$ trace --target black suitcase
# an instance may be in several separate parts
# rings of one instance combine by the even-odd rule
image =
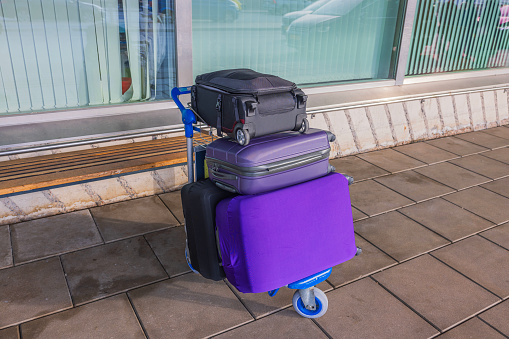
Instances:
[[[306,106],[307,96],[294,83],[273,75],[263,74],[247,69],[234,69],[218,71],[197,76],[191,91],[191,107],[205,123],[217,129],[219,136],[223,132],[236,140],[240,145],[248,145],[250,138],[284,131],[297,130],[303,132],[307,131],[309,124],[306,118]]]
[[[187,258],[190,262],[193,269],[199,272],[203,277],[217,281],[225,278],[225,274],[220,264],[220,257],[216,242],[215,222],[216,206],[221,200],[234,196],[235,194],[225,191],[219,188],[208,179],[186,184],[181,191],[181,196],[184,215],[187,239],[186,254]]]

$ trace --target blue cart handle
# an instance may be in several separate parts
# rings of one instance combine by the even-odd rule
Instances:
[[[189,109],[184,107],[184,106],[179,99],[179,95],[192,93],[191,92],[191,87],[174,87],[171,91],[171,96],[175,103],[176,103],[182,114],[182,121],[185,126],[185,135],[188,139],[193,137],[193,124],[197,122],[196,118],[193,112]]]

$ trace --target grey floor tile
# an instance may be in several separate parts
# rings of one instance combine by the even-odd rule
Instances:
[[[304,339],[313,338],[327,338],[327,336],[315,325],[311,319],[304,319],[297,314],[293,309],[287,309],[254,322],[245,325],[220,335],[214,338],[224,339],[231,338],[236,339],[240,338],[247,339],[251,338],[255,339],[262,338],[300,338]]]
[[[506,148],[501,148],[494,150],[482,153],[482,155],[492,159],[497,160],[504,163],[509,164],[509,147],[504,147]]]
[[[462,324],[461,324],[456,327],[437,337],[441,339],[476,339],[480,338],[487,339],[501,339],[506,338],[494,329],[476,317]]]
[[[75,339],[98,338],[145,338],[142,330],[126,295],[122,294],[59,313],[35,320],[21,325],[21,329],[24,339],[39,338],[71,338]]]
[[[72,307],[72,303],[60,262],[59,258],[53,258],[6,269],[0,271],[0,329]]]
[[[427,338],[438,333],[433,327],[369,278],[361,280],[328,293],[328,310],[325,315],[316,320],[332,338]]]
[[[0,226],[0,269],[12,266],[13,264],[12,252],[10,234],[9,230],[9,226]]]
[[[336,287],[338,287],[349,282],[359,279],[372,273],[392,265],[397,262],[379,250],[361,237],[357,235],[355,236],[356,246],[362,249],[362,253],[348,261],[334,267],[328,281]]]
[[[427,141],[425,142],[431,145],[461,156],[472,154],[488,150],[490,148],[483,147],[458,138],[452,137],[441,138]]]
[[[501,126],[484,130],[481,132],[485,133],[502,138],[509,139],[509,130],[506,126],[508,125],[504,126]]]
[[[509,250],[509,223],[504,223],[506,224],[503,224],[481,233],[482,236],[492,241]]]
[[[13,247],[14,261],[17,264],[81,249],[102,243],[102,240],[93,219],[88,210],[78,211],[20,223],[11,226],[12,243]]]
[[[478,145],[492,149],[495,148],[506,146],[509,144],[509,140],[502,138],[486,133],[482,131],[474,132],[456,135],[455,137],[459,138],[466,141],[474,143]]]
[[[185,254],[185,248],[186,236],[184,227],[174,227],[169,229],[144,235],[145,237],[154,251],[154,252],[170,277],[190,271],[189,267],[186,261]]]
[[[168,209],[156,195],[144,198],[138,199],[92,208],[91,211],[105,241],[107,242],[146,233],[173,226],[179,225],[179,223]]]
[[[336,172],[346,174],[354,178],[355,181],[359,181],[388,174],[388,172],[370,163],[355,156],[349,156],[347,157],[334,159],[330,160],[330,164],[336,168]]]
[[[487,190],[480,187],[474,187],[462,191],[445,196],[443,198],[482,217],[491,221],[497,224],[500,224],[509,221],[509,199]]]
[[[491,181],[491,179],[480,175],[456,165],[446,162],[417,169],[415,171],[441,183],[458,190],[461,189]]]
[[[258,318],[277,311],[288,306],[292,305],[292,300],[295,290],[284,287],[280,288],[276,295],[274,297],[270,297],[267,293],[243,293],[239,292],[232,286],[235,291],[244,304],[253,315]],[[318,288],[324,292],[332,290],[332,286],[325,281],[317,285]]]
[[[368,217],[367,216],[367,215],[363,213],[354,207],[352,207],[352,211],[353,219],[354,221]]]
[[[374,275],[375,279],[413,309],[443,331],[453,326],[499,301],[500,299],[439,261],[428,255],[424,255],[381,272]]]
[[[509,175],[509,165],[480,155],[472,155],[464,158],[451,160],[450,162],[454,164],[462,167],[468,170],[472,171],[489,178],[493,179],[497,179]]]
[[[80,304],[138,287],[146,284],[164,279],[168,276],[143,237],[134,238],[62,255],[62,261],[74,302]]]
[[[402,261],[407,259],[432,250],[449,243],[447,240],[422,226],[398,212],[392,212],[356,222],[354,226],[355,231],[364,238],[398,261]]]
[[[158,195],[164,203],[178,220],[180,224],[184,224],[184,217],[181,199],[181,191],[179,190],[177,191],[171,192],[163,194]]]
[[[412,158],[405,155],[392,149],[387,149],[361,154],[359,154],[358,157],[371,163],[383,169],[392,173],[419,167],[427,165],[425,163]]]
[[[455,190],[437,182],[427,177],[413,171],[408,171],[406,172],[399,173],[388,176],[375,179],[378,182],[411,199],[417,202],[449,193]]]
[[[420,223],[451,241],[455,241],[481,231],[494,225],[495,224],[478,216],[441,198],[437,198],[401,209],[399,211],[412,219]]]
[[[505,298],[509,296],[509,251],[479,236],[473,236],[433,252],[432,255],[440,260],[489,290],[500,297]]]
[[[422,142],[400,146],[393,148],[395,150],[418,160],[425,163],[430,164],[443,161],[452,159],[458,157],[458,155],[444,150],[423,142]]]
[[[206,337],[252,320],[254,320],[227,285],[222,281],[216,282],[207,280],[196,274],[191,273],[129,292],[130,297],[144,327],[151,338],[199,338]]]
[[[350,186],[350,193],[352,205],[361,211],[371,216],[411,204],[413,203],[413,201],[395,192],[372,180],[370,180],[357,183]]]
[[[0,339],[18,339],[20,338],[19,333],[18,326],[14,326],[16,327],[12,327],[2,330],[0,330]]]
[[[499,179],[483,185],[481,186],[491,191],[495,192],[508,198],[509,198],[509,177],[505,178]]]
[[[479,315],[479,317],[495,328],[502,333],[507,336],[509,336],[509,301],[505,301],[494,307]]]

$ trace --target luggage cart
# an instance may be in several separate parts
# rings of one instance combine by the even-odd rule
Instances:
[[[297,290],[293,296],[292,303],[297,313],[306,318],[317,318],[322,316],[326,313],[328,306],[328,299],[324,292],[315,286],[328,278],[331,274],[332,268],[320,272],[287,285],[286,287]],[[182,120],[184,124],[187,150],[188,183],[192,183],[195,179],[195,165],[193,159],[195,151],[193,140],[194,131],[201,132],[201,128],[193,125],[198,122],[196,118],[196,114],[190,108],[186,108],[179,100],[180,95],[191,93],[191,87],[174,87],[171,92],[172,98],[182,112]],[[185,253],[187,262],[190,268],[193,272],[198,273],[191,265],[188,255],[187,243]],[[271,297],[275,296],[279,288],[267,292]],[[361,254],[361,249],[358,247],[356,255]]]

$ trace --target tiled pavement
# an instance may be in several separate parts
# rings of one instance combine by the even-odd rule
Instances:
[[[193,338],[215,336],[227,338],[424,338],[440,336],[446,338],[509,338],[509,126],[502,127],[331,160],[338,171],[352,175],[356,180],[351,190],[357,244],[364,254],[334,268],[331,277],[319,286],[329,297],[329,310],[322,318],[311,320],[299,317],[290,306],[293,291],[284,288],[272,299],[266,294],[241,294],[226,282],[211,282],[189,272],[183,254],[185,236],[179,191],[6,226],[0,226],[0,338]]]

